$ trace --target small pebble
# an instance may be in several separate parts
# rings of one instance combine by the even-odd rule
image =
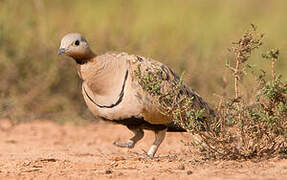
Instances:
[[[113,158],[115,162],[116,161],[121,161],[126,159],[122,156],[117,156]]]
[[[22,164],[25,166],[29,166],[31,163],[31,161],[27,161],[29,160],[26,161]]]
[[[190,175],[194,173],[190,170],[188,170],[187,173],[187,175]]]
[[[105,174],[112,174],[112,171],[111,170],[107,170],[106,169]]]
[[[112,166],[117,167],[118,165],[118,163],[114,161],[111,163]]]
[[[181,163],[178,167],[179,170],[185,170],[185,166],[182,164]]]

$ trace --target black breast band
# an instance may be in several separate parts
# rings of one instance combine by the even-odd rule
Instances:
[[[124,94],[124,90],[126,82],[128,75],[128,70],[127,70],[125,75],[121,91],[119,95],[118,100],[114,103],[110,105],[101,105],[97,103],[90,97],[85,89],[84,85],[83,87],[84,91],[87,96],[91,102],[92,102],[97,106],[101,108],[112,108],[116,106],[122,101]]]

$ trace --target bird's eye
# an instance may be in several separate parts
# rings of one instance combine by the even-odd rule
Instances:
[[[77,40],[74,42],[75,46],[79,46],[80,42],[81,41]]]

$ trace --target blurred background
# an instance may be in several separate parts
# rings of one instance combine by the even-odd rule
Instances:
[[[0,117],[9,119],[16,122],[38,119],[53,120],[60,123],[67,122],[81,123],[92,118],[83,100],[81,93],[81,82],[77,75],[74,61],[65,57],[57,57],[57,52],[62,36],[70,32],[79,32],[86,36],[92,48],[98,55],[110,51],[121,51],[153,58],[162,62],[173,68],[177,73],[186,72],[185,81],[195,90],[214,106],[219,100],[214,94],[233,96],[233,81],[226,71],[225,62],[232,58],[227,49],[235,41],[250,27],[250,23],[256,24],[261,32],[265,33],[265,43],[261,50],[253,54],[250,64],[255,64],[259,68],[270,70],[269,64],[260,59],[260,53],[269,47],[281,48],[281,60],[276,67],[277,71],[283,74],[286,81],[287,65],[286,58],[287,40],[286,36],[287,30],[287,1],[249,0],[141,0],[61,0],[0,0]],[[242,86],[245,92],[252,91],[255,78],[245,78]]]

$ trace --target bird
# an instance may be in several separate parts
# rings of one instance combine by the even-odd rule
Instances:
[[[84,100],[92,114],[105,121],[111,122],[124,125],[134,134],[130,139],[125,142],[116,141],[112,143],[116,146],[124,148],[133,148],[137,142],[141,140],[144,136],[144,130],[150,130],[154,132],[155,138],[153,143],[147,153],[147,157],[154,157],[159,147],[165,138],[167,132],[186,132],[186,129],[175,123],[172,117],[161,112],[158,103],[154,103],[154,97],[143,85],[138,76],[137,72],[144,73],[147,71],[161,70],[162,76],[160,87],[163,91],[173,87],[181,80],[172,69],[160,62],[149,58],[137,55],[129,54],[125,52],[109,52],[99,55],[93,52],[84,36],[79,33],[67,33],[61,40],[60,47],[58,50],[58,56],[65,55],[75,60],[78,74],[82,82],[82,93]],[[207,115],[208,116],[214,113],[212,109],[197,93],[192,90],[184,83],[184,94],[193,98],[193,103],[199,107],[204,108]]]

